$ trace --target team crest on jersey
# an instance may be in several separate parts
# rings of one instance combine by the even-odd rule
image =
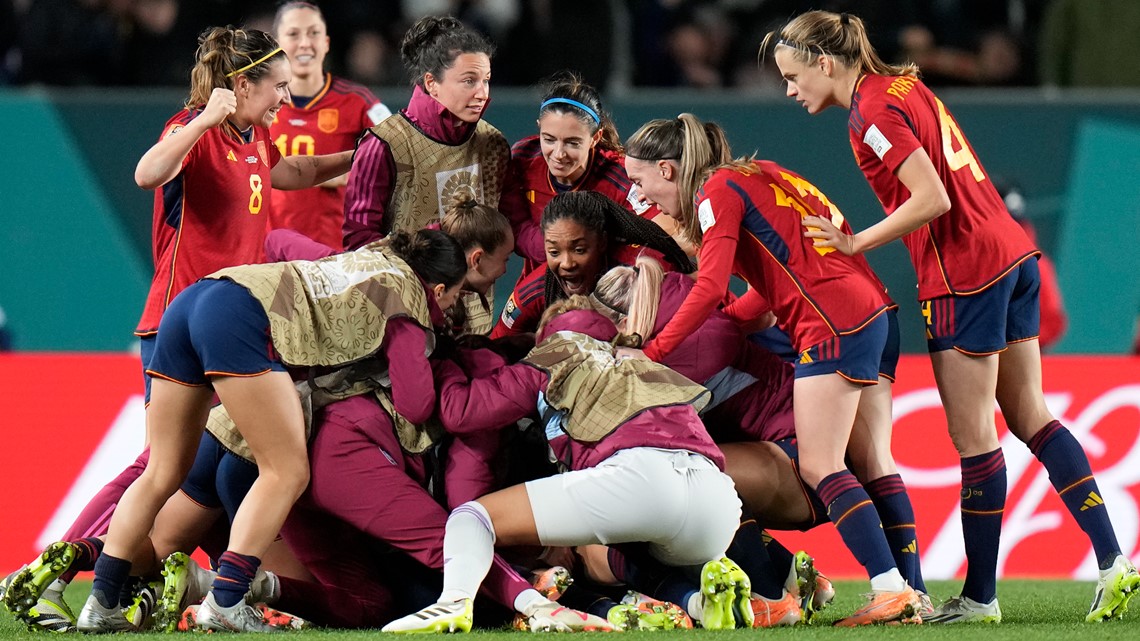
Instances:
[[[321,109],[318,113],[318,126],[319,130],[325,133],[334,133],[337,129],[339,121],[339,110],[334,108]]]
[[[264,141],[258,140],[256,146],[258,154],[261,161],[265,166],[269,167],[267,150]]]
[[[509,328],[513,327],[513,324],[520,314],[520,310],[516,304],[513,295],[508,300],[504,308],[501,319],[504,325]]]

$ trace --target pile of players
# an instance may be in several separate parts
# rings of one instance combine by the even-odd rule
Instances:
[[[99,493],[60,542],[0,583],[5,606],[31,627],[56,631],[117,632],[159,627],[266,632],[309,624],[396,632],[469,631],[475,621],[539,630],[769,627],[808,622],[835,594],[806,552],[791,553],[767,533],[832,523],[871,581],[867,602],[835,624],[999,622],[995,574],[1007,476],[991,409],[996,399],[1012,432],[1029,446],[1092,543],[1102,573],[1087,621],[1119,617],[1140,583],[1140,575],[1121,552],[1103,501],[1084,507],[1098,491],[1083,449],[1043,404],[1038,340],[1038,253],[1007,211],[951,114],[908,67],[880,61],[859,17],[805,12],[765,39],[792,96],[813,115],[833,105],[850,109],[851,148],[889,216],[855,234],[837,206],[804,177],[771,161],[732,155],[724,130],[691,114],[647,123],[622,144],[596,90],[569,73],[553,78],[538,109],[539,133],[512,146],[484,119],[494,47],[452,18],[424,17],[407,32],[400,52],[415,84],[408,106],[392,116],[367,90],[322,71],[329,44],[319,7],[288,1],[278,11],[274,37],[259,31],[215,27],[200,38],[189,100],[139,162],[135,182],[154,191],[155,278],[138,330],[147,385],[147,447],[132,466]],[[969,568],[961,594],[936,604],[925,591],[912,506],[890,453],[891,391],[899,344],[895,305],[861,254],[902,238],[917,272],[932,362],[963,473],[962,514]],[[513,250],[527,265],[496,322],[493,287]],[[77,617],[63,599],[64,588],[85,569],[96,572],[91,593]],[[212,559],[207,570],[186,555],[199,547]],[[732,274],[750,286],[739,298],[728,290]]]

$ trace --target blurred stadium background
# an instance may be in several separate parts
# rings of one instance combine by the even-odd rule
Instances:
[[[1018,186],[1042,249],[1055,260],[1070,324],[1045,364],[1049,403],[1085,444],[1113,512],[1125,552],[1136,552],[1140,517],[1140,358],[1132,356],[1140,305],[1140,279],[1133,239],[1140,222],[1140,0],[703,0],[427,0],[322,2],[332,36],[331,71],[369,85],[394,112],[411,94],[398,59],[398,41],[407,25],[425,13],[454,13],[488,33],[500,47],[493,63],[493,100],[486,117],[512,141],[534,133],[540,81],[555,70],[575,69],[600,88],[623,136],[647,120],[689,111],[725,126],[736,154],[759,153],[807,176],[837,203],[857,229],[877,221],[882,211],[851,158],[844,114],[834,110],[812,119],[783,96],[777,73],[757,63],[756,46],[765,32],[809,7],[851,11],[867,19],[876,45],[887,57],[917,59],[926,79],[954,112],[990,176]],[[8,409],[0,417],[8,447],[0,447],[0,478],[38,491],[36,500],[3,499],[14,527],[0,536],[0,572],[24,562],[106,480],[133,458],[142,442],[139,372],[132,334],[150,281],[151,194],[135,187],[133,166],[183,100],[196,36],[207,25],[232,23],[269,28],[273,3],[210,0],[0,0],[0,284],[0,350],[0,396]],[[960,568],[960,531],[955,540],[957,468],[934,392],[914,298],[915,278],[900,242],[868,257],[901,306],[906,376],[895,391],[900,457],[909,485],[931,492],[919,518],[934,576],[952,577]],[[1083,544],[1064,556],[1048,552],[1056,537],[1084,541],[1055,497],[1042,499],[1048,484],[1036,461],[1011,462],[1009,520],[1021,519],[1003,541],[1004,572],[1020,576],[1091,577]],[[27,448],[47,442],[55,454],[50,479]]]

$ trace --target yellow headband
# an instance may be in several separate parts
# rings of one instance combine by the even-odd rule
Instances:
[[[230,78],[238,74],[251,69],[264,62],[283,50],[280,46],[259,59],[245,66],[226,74],[225,78]]]

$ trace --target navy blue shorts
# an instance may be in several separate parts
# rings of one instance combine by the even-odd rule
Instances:
[[[1038,338],[1040,319],[1039,299],[1040,275],[1036,257],[1022,262],[1003,277],[981,292],[967,296],[944,296],[922,302],[922,312],[925,320],[928,351],[933,352],[955,349],[965,354],[982,356],[1001,352],[1010,344]]]
[[[893,381],[899,357],[899,331],[895,310],[887,310],[855,333],[833,337],[802,351],[794,363],[796,379],[826,374],[836,373],[855,383],[876,384],[880,375]]]
[[[186,385],[197,386],[208,385],[210,376],[256,376],[272,371],[286,371],[272,344],[268,318],[260,303],[242,286],[227,279],[198,281],[177,296],[165,312],[161,321],[154,350],[146,369],[146,374]]]
[[[204,432],[192,468],[179,489],[195,503],[207,508],[223,508],[230,522],[232,522],[237,510],[259,473],[255,464],[229,452],[210,432]]]

